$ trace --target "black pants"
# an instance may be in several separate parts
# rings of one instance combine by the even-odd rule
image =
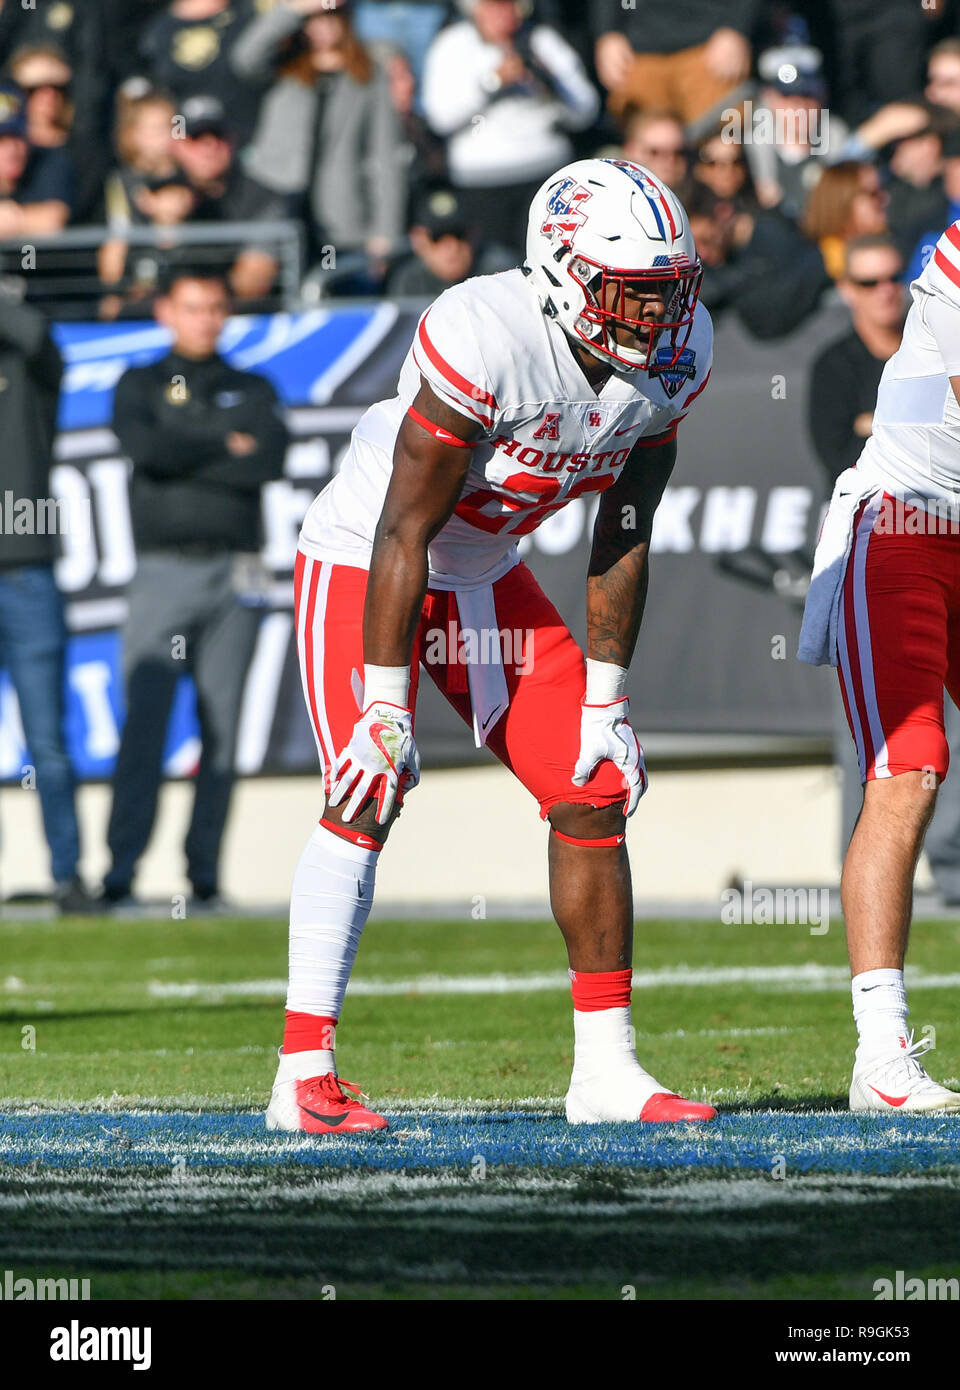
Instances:
[[[163,753],[170,710],[178,678],[189,671],[195,682],[203,751],[196,776],[194,806],[185,845],[188,878],[200,894],[217,890],[220,849],[234,780],[234,756],[245,678],[254,650],[259,622],[258,611],[239,604],[231,583],[232,556],[204,558],[157,552],[142,554],[128,594],[129,614],[123,637],[127,714],[113,780],[113,801],[107,836],[113,863],[104,884],[115,895],[128,890],[153,828],[162,776]]]

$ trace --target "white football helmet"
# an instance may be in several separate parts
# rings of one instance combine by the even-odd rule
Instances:
[[[570,338],[579,342],[600,360],[633,371],[674,366],[691,333],[703,271],[685,212],[674,193],[642,166],[623,159],[584,159],[561,168],[542,185],[531,203],[524,270],[536,289],[545,314],[556,319]],[[628,298],[656,293],[666,309],[661,319],[629,317]],[[631,343],[618,342],[617,328],[627,328]],[[659,341],[670,349],[653,357]]]

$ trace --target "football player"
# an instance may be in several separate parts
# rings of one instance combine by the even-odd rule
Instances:
[[[864,794],[862,808],[844,860],[842,890],[858,1041],[849,1093],[851,1110],[912,1113],[960,1110],[960,1095],[931,1079],[921,1059],[934,1043],[927,1031],[917,1041],[909,1029],[903,969],[912,910],[913,877],[949,757],[943,717],[944,687],[960,701],[960,222],[956,222],[943,234],[923,272],[911,285],[912,300],[900,347],[883,368],[870,435],[856,465],[839,475],[821,535],[801,633],[800,659],[837,666],[845,708],[857,749]]]
[[[711,366],[712,322],[698,299],[701,269],[684,210],[674,194],[643,167],[619,159],[574,162],[549,178],[532,201],[524,267],[471,279],[444,292],[422,316],[393,399],[372,406],[357,425],[341,470],[310,507],[302,529],[295,577],[297,628],[303,685],[325,774],[326,808],[299,861],[292,890],[287,1010],[282,1054],[266,1120],[269,1128],[323,1133],[382,1128],[387,1124],[335,1070],[334,1031],[373,893],[376,863],[399,807],[420,776],[413,726],[420,664],[468,725],[535,797],[548,824],[551,907],[566,943],[573,997],[576,1059],[565,1105],[569,1122],[705,1120],[715,1109],[681,1098],[643,1069],[635,1054],[631,1022],[632,892],[624,829],[647,785],[642,749],[629,722],[626,679],[645,603],[652,518],[675,463],[677,426],[705,387]],[[598,502],[586,587],[587,651],[585,656],[518,554],[515,543],[575,497]],[[522,633],[524,651],[503,655],[507,635]]]

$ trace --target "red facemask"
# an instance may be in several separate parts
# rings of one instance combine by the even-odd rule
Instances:
[[[599,338],[575,328],[583,341],[600,350],[611,359],[632,369],[648,370],[652,363],[654,351],[662,336],[666,334],[673,353],[672,359],[657,363],[658,367],[671,367],[678,361],[692,330],[702,275],[701,262],[682,262],[670,268],[657,268],[646,271],[620,270],[605,266],[578,252],[574,252],[569,268],[570,277],[582,287],[587,303],[580,317],[601,329]],[[656,294],[666,307],[662,319],[635,318],[626,313],[627,297]],[[636,338],[639,350],[645,350],[644,361],[637,363],[621,355],[615,332],[616,327],[626,327]],[[613,309],[603,307],[609,300],[606,290],[608,285],[614,285]],[[578,263],[591,268],[593,274],[577,274]]]

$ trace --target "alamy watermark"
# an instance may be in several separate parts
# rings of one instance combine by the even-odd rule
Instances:
[[[828,888],[779,888],[757,887],[749,880],[745,880],[742,887],[725,889],[721,895],[721,920],[724,924],[753,925],[807,925],[811,935],[821,935],[829,932],[830,916],[830,892]]]
[[[496,665],[513,666],[516,675],[530,674],[534,668],[534,629],[487,628],[475,629],[460,626],[451,620],[446,627],[433,627],[426,631],[422,661],[428,665]]]
[[[6,489],[0,495],[0,536],[69,535],[85,539],[91,535],[91,502],[89,497],[70,499],[17,497],[12,490]]]
[[[0,1283],[0,1299],[7,1301],[87,1301],[91,1298],[89,1278],[35,1278],[16,1275],[14,1271],[7,1269],[3,1273]]]
[[[876,1301],[902,1300],[907,1301],[930,1300],[953,1301],[960,1301],[960,1278],[922,1278],[916,1277],[906,1278],[904,1270],[897,1270],[893,1279],[887,1278],[877,1278],[872,1285]]]
[[[726,143],[749,145],[802,146],[817,152],[829,143],[829,111],[819,107],[783,107],[775,110],[747,99],[741,107],[725,109],[721,115],[720,137]]]

